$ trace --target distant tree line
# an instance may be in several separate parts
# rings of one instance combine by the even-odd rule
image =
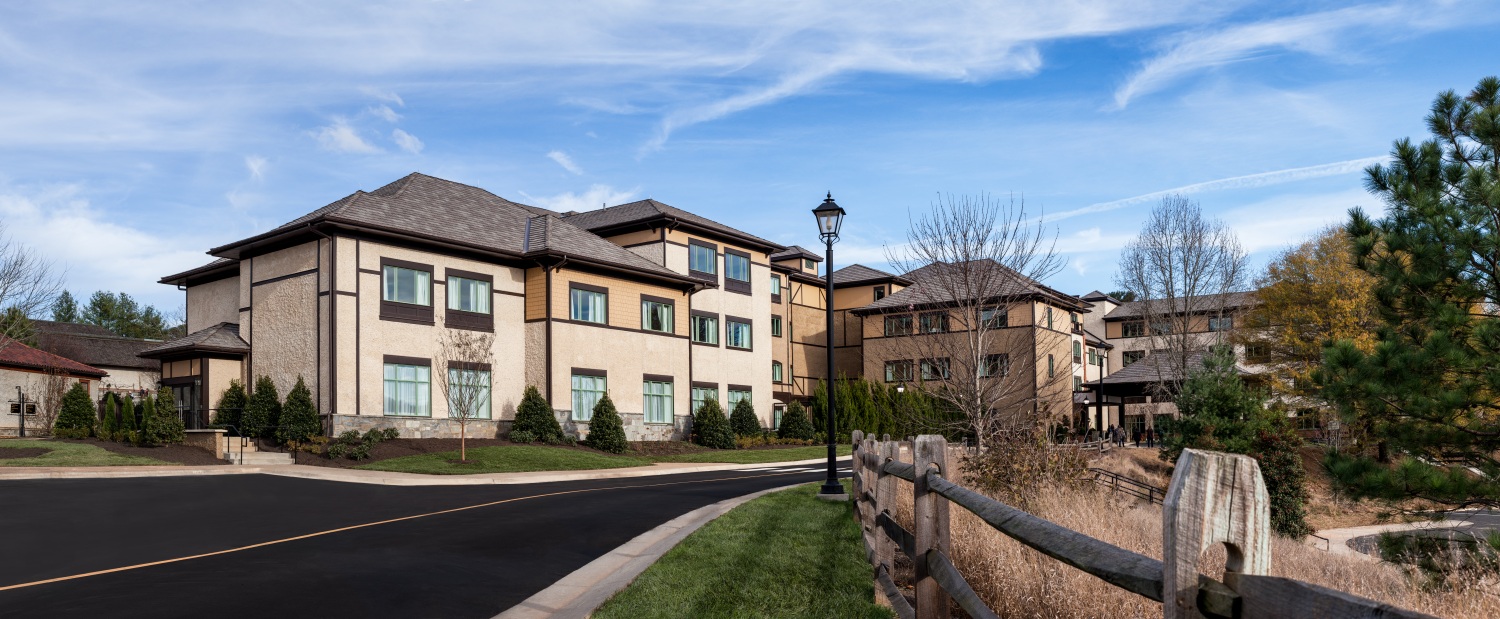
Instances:
[[[179,320],[177,325],[169,326],[169,319],[155,307],[141,304],[128,294],[97,291],[90,297],[86,305],[80,306],[71,293],[64,291],[55,299],[51,309],[51,320],[59,322],[86,324],[101,326],[120,336],[141,339],[171,339],[185,335],[185,325]]]

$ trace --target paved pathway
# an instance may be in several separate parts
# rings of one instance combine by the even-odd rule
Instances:
[[[1462,510],[1451,514],[1444,521],[1430,522],[1397,523],[1351,527],[1318,531],[1317,534],[1329,540],[1328,547],[1329,553],[1378,560],[1378,557],[1360,552],[1350,546],[1350,541],[1359,538],[1389,532],[1428,529],[1457,528],[1478,532],[1487,531],[1500,531],[1500,511],[1492,510]]]
[[[763,489],[820,480],[824,475],[813,466],[763,465],[754,470],[698,472],[635,478],[497,485],[414,487],[344,483],[259,474],[117,479],[0,480],[0,617],[258,617],[270,615],[338,617],[488,617],[505,610],[646,531],[694,509]]]

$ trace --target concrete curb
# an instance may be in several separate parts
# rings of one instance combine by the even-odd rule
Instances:
[[[726,500],[691,511],[640,535],[566,576],[552,585],[498,615],[494,619],[584,619],[616,593],[630,584],[644,571],[689,535],[711,521],[744,503],[767,494],[806,485],[802,483],[769,489]]]
[[[401,486],[501,485],[644,477],[702,472],[770,469],[826,463],[826,458],[757,464],[717,463],[694,464],[674,463],[661,463],[646,467],[576,471],[559,471],[457,475],[452,476],[345,469],[304,465],[221,465],[201,467],[184,466],[116,467],[27,467],[9,471],[0,468],[0,480],[170,477],[206,475],[263,474],[349,483]],[[838,462],[848,462],[849,456],[841,456]]]

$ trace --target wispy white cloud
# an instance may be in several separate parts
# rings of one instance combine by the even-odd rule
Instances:
[[[373,87],[365,86],[360,89],[362,93],[377,100],[395,104],[400,107],[404,107],[405,103],[401,96],[395,92],[378,89]]]
[[[367,108],[367,113],[375,117],[386,121],[387,122],[394,123],[400,120],[402,116],[386,105],[378,105]]]
[[[267,158],[257,155],[247,155],[244,159],[245,165],[250,175],[251,180],[258,182],[262,181],[269,164]]]
[[[594,210],[606,205],[620,204],[632,200],[639,192],[639,188],[621,190],[605,184],[593,184],[585,192],[567,192],[550,196],[533,196],[521,191],[523,197],[530,203],[559,212]]]
[[[392,131],[392,138],[401,149],[412,154],[420,154],[424,148],[423,142],[415,136],[401,129],[397,128]]]
[[[1220,190],[1254,188],[1340,175],[1356,173],[1373,164],[1383,162],[1387,158],[1377,156],[1233,177],[1191,184],[1050,214],[1044,218],[1049,223],[1078,216],[1105,212],[1154,201],[1171,194],[1194,194]]]
[[[546,157],[555,162],[567,171],[575,175],[582,175],[584,172],[567,154],[559,150],[554,150],[547,153]]]
[[[312,133],[322,147],[327,150],[340,153],[370,154],[382,152],[381,149],[366,141],[352,125],[344,118],[335,118],[332,124],[318,128]]]

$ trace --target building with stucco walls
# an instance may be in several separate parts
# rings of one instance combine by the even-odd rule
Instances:
[[[0,436],[15,436],[19,434],[23,415],[28,434],[48,432],[61,404],[61,396],[76,383],[83,383],[88,390],[91,400],[98,399],[100,382],[109,372],[61,356],[37,349],[15,340],[0,340],[0,397],[5,403],[0,409]],[[22,398],[29,404],[24,408],[20,406]]]

